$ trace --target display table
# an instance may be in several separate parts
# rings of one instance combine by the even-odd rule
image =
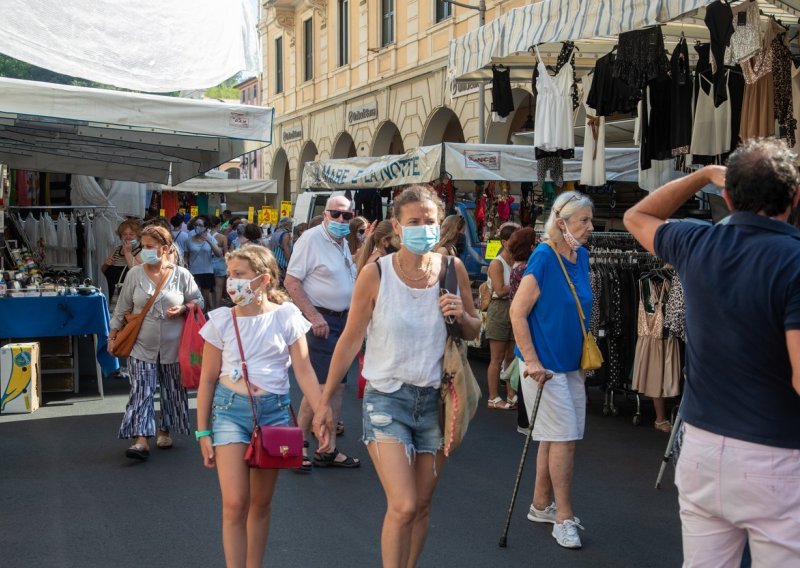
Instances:
[[[118,359],[108,354],[106,349],[110,320],[105,296],[101,294],[42,297],[17,297],[0,299],[0,338],[31,338],[94,335],[98,386],[99,394],[103,396],[102,378],[104,374],[110,374],[119,368]],[[77,393],[78,376],[74,376]],[[77,350],[74,354],[77,368]]]

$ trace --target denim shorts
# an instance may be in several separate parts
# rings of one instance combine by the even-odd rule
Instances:
[[[443,438],[440,426],[441,397],[439,388],[421,387],[405,384],[397,391],[392,393],[384,393],[376,390],[367,382],[363,399],[363,442],[367,444],[374,441],[389,441],[385,438],[391,438],[404,444],[409,461],[413,454],[422,453],[434,454],[443,448]]]
[[[221,383],[217,383],[212,404],[211,425],[214,446],[236,443],[249,444],[253,428],[253,413],[250,401],[248,396],[233,391]],[[288,395],[264,394],[253,397],[259,425],[285,426],[289,424],[289,413],[290,399]]]

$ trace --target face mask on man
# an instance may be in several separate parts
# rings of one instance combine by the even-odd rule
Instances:
[[[440,240],[440,227],[438,224],[434,225],[426,225],[415,226],[402,226],[402,244],[411,252],[418,255],[424,254],[433,249]]]
[[[342,223],[330,220],[327,224],[327,229],[330,234],[335,238],[343,238],[347,236],[350,232],[349,223]]]
[[[244,306],[249,305],[255,298],[256,294],[251,288],[250,284],[255,280],[261,277],[261,274],[251,279],[241,278],[227,278],[226,287],[227,292],[231,300],[235,305]]]
[[[160,256],[156,249],[142,249],[140,252],[140,257],[143,262],[149,265],[153,265],[158,264],[160,260]]]

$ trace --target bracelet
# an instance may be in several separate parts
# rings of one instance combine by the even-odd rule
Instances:
[[[203,430],[201,431],[195,431],[195,436],[197,441],[198,441],[203,437],[210,437],[213,433],[209,430]]]

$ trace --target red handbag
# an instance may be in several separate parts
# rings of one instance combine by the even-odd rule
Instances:
[[[253,416],[254,427],[251,436],[251,440],[245,455],[245,459],[251,468],[266,469],[283,469],[300,468],[302,464],[303,435],[302,430],[298,427],[294,412],[290,405],[290,413],[296,426],[278,426],[258,425],[256,412],[254,403],[236,317],[235,308],[231,310],[242,366],[243,376],[247,385]]]

